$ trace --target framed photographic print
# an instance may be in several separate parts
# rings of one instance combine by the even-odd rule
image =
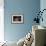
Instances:
[[[12,23],[23,23],[23,15],[12,15]]]

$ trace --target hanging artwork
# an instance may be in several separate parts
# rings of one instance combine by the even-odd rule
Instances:
[[[23,15],[12,15],[12,23],[23,23]]]

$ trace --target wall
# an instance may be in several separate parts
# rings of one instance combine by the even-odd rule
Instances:
[[[9,0],[11,1],[7,0],[4,0],[4,26],[5,36],[5,40],[12,41],[17,41],[21,38],[25,36],[29,31],[31,31],[33,23],[33,21],[31,21],[35,18],[33,17],[36,17],[36,14],[34,14],[40,10],[40,0]],[[11,24],[11,18],[12,14],[16,13],[17,12],[24,14],[23,17],[24,15],[24,23],[22,24]]]
[[[46,28],[46,10],[43,12],[42,18],[43,16],[43,21],[44,22],[40,21],[40,25],[45,26]],[[40,7],[41,11],[44,9],[46,9],[46,4],[46,0],[40,0]]]

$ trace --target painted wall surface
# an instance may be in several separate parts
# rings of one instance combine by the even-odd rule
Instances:
[[[40,25],[45,26],[46,28],[46,10],[43,12],[42,18],[43,16],[43,21],[44,22],[40,21]],[[41,11],[44,9],[46,9],[46,4],[46,0],[41,0],[40,3],[40,7]]]
[[[12,41],[17,41],[21,38],[22,38],[30,31],[31,31],[33,23],[32,20],[33,22],[34,17],[36,17],[36,14],[35,13],[39,11],[40,7],[40,0],[4,0],[4,9],[5,7],[4,12],[4,28],[5,34],[4,32],[5,36],[5,40]],[[22,24],[11,24],[11,18],[12,14],[16,13],[17,12],[18,12],[22,14],[23,14],[24,18],[24,23]]]

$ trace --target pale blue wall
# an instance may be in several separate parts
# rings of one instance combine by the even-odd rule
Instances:
[[[46,28],[46,10],[43,12],[42,18],[43,16],[43,21],[44,22],[40,21],[40,25],[45,26]],[[46,4],[46,0],[41,0],[40,3],[40,10],[43,11],[41,10],[46,9]]]
[[[26,34],[31,30],[32,26],[32,19],[36,16],[35,12],[40,11],[37,9],[40,9],[40,0],[4,0],[5,4],[4,5],[5,10],[4,8],[4,16],[5,14],[4,19],[5,24],[4,22],[5,25],[4,26],[5,30],[4,28],[5,32],[5,40],[12,41],[16,41],[25,36],[25,34]],[[13,13],[15,13],[18,12],[25,14],[23,15],[24,17],[24,24],[11,24],[11,17]]]

